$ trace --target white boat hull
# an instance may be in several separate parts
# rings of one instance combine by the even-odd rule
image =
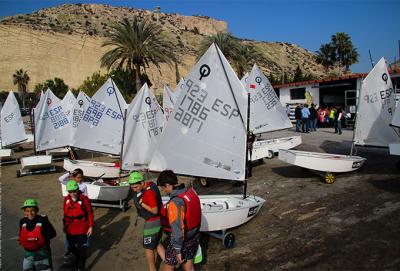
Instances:
[[[252,156],[251,160],[254,161],[265,158],[273,158],[274,154],[275,153],[279,151],[279,149],[290,149],[295,147],[301,144],[302,142],[301,136],[294,136],[290,137],[278,138],[274,139],[262,140],[254,142],[253,147]]]
[[[390,155],[400,155],[400,143],[393,143],[389,144],[389,149]]]
[[[312,152],[301,151],[293,150],[279,150],[279,159],[287,163],[295,165],[301,167],[317,171],[337,173],[354,171],[358,169],[363,165],[366,160],[365,158],[357,156],[351,156],[335,154]]]
[[[0,158],[3,160],[12,159],[13,154],[13,150],[11,149],[0,149]]]
[[[64,159],[64,169],[71,172],[77,168],[81,168],[85,176],[90,177],[96,178],[101,176],[103,178],[119,178],[120,167],[113,163],[103,162],[99,162],[83,160],[76,160]]]
[[[205,232],[225,230],[244,224],[256,216],[266,200],[256,196],[250,196],[243,200],[243,195],[199,195],[202,211],[202,218],[200,231]],[[163,197],[163,203],[167,202],[170,199],[167,197]]]
[[[87,187],[88,198],[91,200],[109,201],[111,202],[115,201],[126,200],[129,194],[130,186],[114,186],[108,185],[99,181],[96,181],[92,183],[85,183]],[[62,194],[64,196],[68,195],[65,184],[61,184]]]
[[[51,165],[52,161],[52,156],[50,155],[37,155],[39,156],[34,156],[24,157],[20,159],[21,167],[22,170],[30,170],[47,168],[53,166]]]

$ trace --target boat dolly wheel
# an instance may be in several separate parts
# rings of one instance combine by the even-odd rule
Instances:
[[[235,235],[233,233],[229,232],[227,232],[223,237],[223,241],[222,239],[223,244],[226,249],[230,249],[234,246],[235,240]]]
[[[266,158],[269,159],[273,159],[275,155],[273,151],[271,150],[269,150],[267,155]]]
[[[325,183],[330,184],[334,183],[335,181],[335,176],[334,174],[330,172],[326,172],[324,178]]]

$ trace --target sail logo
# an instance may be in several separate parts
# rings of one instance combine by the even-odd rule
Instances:
[[[256,214],[258,210],[259,205],[258,207],[258,205],[250,208],[249,209],[247,217],[250,217]]]
[[[227,171],[231,171],[231,166],[225,164],[219,161],[215,161],[207,157],[204,157],[203,163],[210,166],[217,168],[219,168],[223,169]]]
[[[203,77],[207,77],[209,76],[211,71],[210,67],[206,64],[203,64],[200,68],[199,73],[200,71],[200,76],[199,80],[202,80]]]

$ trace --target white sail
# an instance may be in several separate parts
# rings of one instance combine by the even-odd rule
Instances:
[[[357,145],[388,147],[389,143],[394,143],[399,141],[399,137],[390,125],[395,109],[395,95],[394,91],[384,58],[381,58],[368,75],[362,82],[359,97],[359,102],[356,120],[355,136],[354,140]]]
[[[177,101],[172,116],[165,126],[163,134],[154,153],[149,169],[159,171],[166,169],[171,169],[180,174],[235,180],[245,180],[246,133],[247,107],[247,97],[240,81],[218,47],[214,43],[200,59],[185,79],[182,92]]]
[[[69,142],[69,122],[65,113],[63,109],[61,100],[49,89],[45,93],[43,97],[35,110],[35,142],[37,151],[41,151],[53,149],[68,146]]]
[[[163,109],[166,121],[167,119],[167,122],[173,110],[176,99],[175,92],[174,94],[167,84],[164,86],[163,95]]]
[[[249,78],[249,73],[248,72],[242,77],[241,82],[245,88],[247,87],[247,83]]]
[[[68,90],[61,102],[64,112],[67,117],[67,118],[69,121],[69,123],[71,123],[72,115],[72,110],[76,102],[76,99],[73,93],[69,90]]]
[[[20,109],[18,102],[13,92],[10,91],[4,104],[1,110],[0,132],[1,142],[1,147],[3,148],[7,146],[27,140],[27,138],[24,127],[23,121],[21,116]]]
[[[184,90],[185,79],[183,78],[181,78],[175,89],[174,93],[175,97],[175,99],[176,101],[179,97],[182,91],[183,90]]]
[[[246,88],[250,94],[250,128],[255,134],[262,133],[284,129],[292,127],[292,124],[287,115],[286,110],[282,105],[271,84],[255,63],[248,78]]]
[[[156,145],[162,133],[165,119],[160,106],[157,101],[154,95],[148,86],[145,83],[132,102],[129,106],[127,112],[125,124],[124,143],[122,155],[122,169],[127,170],[132,170],[142,168],[147,168],[153,154]]]
[[[84,111],[84,115],[78,126],[73,142],[73,146],[78,148],[117,155],[120,155],[122,138],[123,122],[122,114],[127,105],[123,97],[114,82],[109,78],[92,97],[89,104],[85,103],[83,106]]]
[[[71,110],[71,116],[70,137],[70,141],[69,146],[73,146],[74,139],[78,129],[80,123],[83,118],[85,110],[83,109],[88,107],[90,103],[91,99],[83,92],[79,92],[79,93],[76,99],[73,107]]]

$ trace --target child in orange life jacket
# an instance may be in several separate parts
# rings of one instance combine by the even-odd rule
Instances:
[[[192,188],[185,188],[185,184],[178,184],[177,177],[173,171],[169,170],[162,171],[157,180],[157,184],[170,196],[170,200],[166,206],[166,213],[171,231],[171,236],[170,241],[165,251],[165,257],[163,270],[174,270],[175,265],[180,264],[184,270],[194,270],[193,260],[199,245],[199,233],[201,222],[201,210],[200,199]]]
[[[94,217],[92,207],[88,198],[82,194],[77,183],[72,180],[68,182],[66,187],[69,195],[64,198],[64,217],[63,222],[68,244],[70,245],[71,251],[77,258],[78,266],[78,270],[85,270],[86,255],[87,243],[88,239],[92,234],[94,223]]]
[[[23,270],[52,270],[52,264],[50,244],[50,240],[56,236],[56,231],[46,216],[38,215],[39,210],[37,201],[33,199],[26,199],[21,209],[23,209],[25,217],[20,220],[20,225],[19,242],[24,248]]]
[[[128,183],[135,194],[133,200],[135,206],[137,210],[137,215],[145,219],[143,234],[143,247],[144,247],[149,271],[156,271],[155,260],[157,255],[156,250],[157,250],[163,259],[164,251],[162,246],[160,243],[162,232],[160,212],[162,205],[161,195],[157,185],[152,182],[145,182],[142,174],[136,171],[129,176]]]

